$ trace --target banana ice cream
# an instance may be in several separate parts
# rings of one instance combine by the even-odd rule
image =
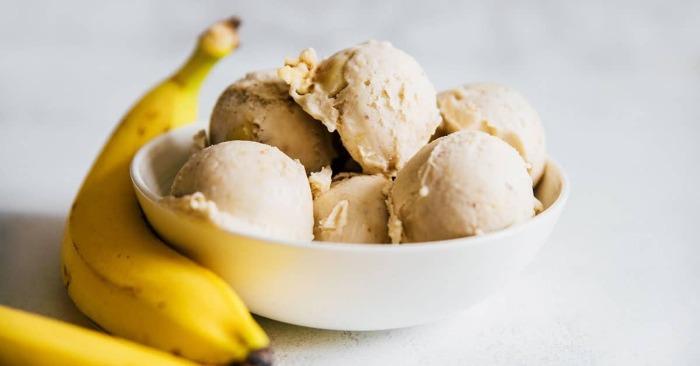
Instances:
[[[386,205],[386,197],[383,191],[390,181],[387,177],[381,174],[374,175],[348,175],[338,180],[334,181],[331,187],[318,195],[314,201],[314,216],[315,220],[314,233],[315,240],[320,241],[355,243],[390,243],[387,226],[388,218],[388,213]]]
[[[330,165],[332,160],[336,155],[332,140],[332,134],[303,110],[289,95],[287,84],[277,76],[275,70],[250,73],[227,88],[220,96],[213,110],[210,121],[210,139],[213,144],[231,140],[247,140],[261,142],[278,148],[293,159],[299,159],[309,173],[319,171],[322,167]]]
[[[341,51],[318,63],[314,49],[305,49],[297,59],[289,59],[279,71],[279,76],[289,84],[289,93],[306,112],[323,123],[331,132],[338,131],[344,145],[354,160],[361,165],[364,173],[369,174],[381,173],[394,174],[428,141],[442,120],[436,105],[436,91],[419,64],[410,56],[394,47],[388,42],[368,41],[359,45]]]
[[[517,150],[529,165],[528,170],[535,185],[543,175],[546,159],[545,137],[543,126],[536,111],[522,95],[510,88],[496,84],[478,83],[470,84],[442,92],[438,96],[438,105],[444,121],[443,125],[446,132],[450,133],[461,130],[479,130],[501,138]]]
[[[531,218],[541,206],[533,194],[532,179],[528,173],[526,164],[517,151],[501,139],[479,131],[459,131],[435,140],[420,150],[398,174],[389,193],[388,206],[390,211],[389,232],[393,243],[407,243],[450,239],[470,236],[505,228]]]
[[[277,239],[308,241],[313,240],[313,204],[311,192],[304,167],[297,161],[293,160],[275,147],[252,141],[230,141],[213,145],[194,154],[179,171],[174,180],[171,190],[172,196],[164,198],[164,203],[179,211],[210,222],[226,230],[262,235]]]
[[[512,89],[494,84],[469,84],[437,94],[421,66],[413,58],[387,42],[369,41],[340,51],[319,62],[314,50],[309,48],[277,70],[252,72],[228,87],[218,99],[210,120],[209,137],[213,145],[193,155],[177,175],[172,187],[172,196],[163,200],[171,207],[226,229],[288,240],[357,243],[416,243],[466,237],[499,230],[532,218],[542,208],[532,191],[543,173],[546,160],[545,135],[539,116],[525,98]],[[206,147],[205,135],[196,140]]]

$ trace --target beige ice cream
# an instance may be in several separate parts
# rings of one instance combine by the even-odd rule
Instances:
[[[543,175],[546,159],[545,136],[543,127],[537,112],[522,95],[510,88],[496,84],[479,83],[469,84],[442,92],[438,96],[438,105],[444,120],[443,125],[447,133],[463,130],[479,130],[501,138],[516,149],[530,166],[529,171],[535,185]]]
[[[419,64],[410,56],[394,47],[388,42],[368,41],[359,45],[341,51],[318,63],[314,49],[305,49],[297,59],[288,59],[284,67],[279,70],[279,75],[290,85],[289,93],[304,110],[324,124],[332,132],[338,130],[344,145],[354,160],[362,166],[364,173],[370,174],[379,173],[392,174],[399,169],[423,146],[428,142],[441,120],[436,104],[436,91]]]
[[[387,177],[381,174],[374,175],[347,175],[345,179],[334,181],[330,188],[314,199],[314,216],[315,220],[314,233],[315,240],[320,241],[355,243],[390,243],[387,229],[388,215],[386,204],[386,197],[383,190],[391,182]]]
[[[533,217],[540,205],[533,194],[532,182],[525,163],[516,150],[500,139],[479,131],[460,131],[435,140],[420,150],[398,174],[389,194],[388,204],[390,212],[389,232],[393,242],[409,243],[450,239],[475,235],[508,227]]]
[[[323,167],[329,165],[336,154],[332,140],[332,134],[299,107],[289,95],[287,84],[277,76],[275,70],[250,73],[229,86],[220,96],[213,110],[210,122],[210,137],[213,144],[231,140],[251,140],[275,146],[294,159],[299,159],[306,169],[308,173],[318,171]]]
[[[313,203],[310,188],[304,168],[298,161],[293,160],[276,148],[268,145],[250,141],[231,141],[213,145],[194,154],[179,171],[174,180],[171,191],[172,196],[164,199],[164,203],[180,211],[197,218],[207,220],[224,229],[282,239],[309,241],[313,239]]]

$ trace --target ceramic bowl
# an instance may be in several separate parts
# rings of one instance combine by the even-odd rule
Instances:
[[[158,203],[167,194],[174,176],[192,153],[192,137],[202,126],[194,125],[171,131],[149,142],[134,157],[131,168],[132,178],[137,196],[146,217],[156,232],[173,247],[221,276],[242,298],[253,313],[282,322],[317,328],[340,330],[378,330],[407,327],[440,320],[466,309],[494,292],[513,279],[530,263],[546,241],[564,208],[569,192],[569,184],[563,170],[552,160],[547,161],[545,175],[535,191],[546,210],[520,225],[478,236],[436,242],[393,245],[382,245],[288,241],[216,229],[210,225],[171,210]]]

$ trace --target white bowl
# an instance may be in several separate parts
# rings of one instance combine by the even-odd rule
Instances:
[[[175,248],[212,270],[228,282],[243,299],[253,313],[283,322],[310,327],[339,330],[377,330],[407,327],[439,320],[461,311],[483,299],[517,276],[532,260],[546,241],[560,215],[568,197],[569,185],[563,172],[552,160],[548,161],[545,175],[536,192],[546,210],[523,224],[480,236],[436,242],[399,245],[380,245],[285,241],[217,229],[164,207],[157,202],[168,193],[173,177],[191,154],[192,137],[201,126],[189,126],[168,132],[145,145],[132,160],[131,173],[138,199],[148,220],[157,233]]]

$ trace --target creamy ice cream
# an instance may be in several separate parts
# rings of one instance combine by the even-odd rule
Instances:
[[[289,93],[304,110],[324,124],[330,132],[338,131],[344,145],[354,160],[362,166],[364,173],[371,174],[378,173],[393,174],[399,169],[423,146],[428,142],[441,120],[436,104],[436,92],[421,66],[410,56],[394,47],[388,42],[368,41],[359,45],[341,51],[318,63],[314,49],[305,49],[297,59],[288,59],[284,67],[279,70],[279,75],[290,85]]]
[[[444,121],[443,126],[447,133],[463,130],[479,130],[501,138],[515,148],[529,165],[529,172],[535,185],[539,180],[544,172],[546,157],[545,136],[543,127],[537,112],[522,95],[510,88],[496,84],[479,83],[469,84],[442,92],[438,96],[438,105]]]
[[[251,140],[275,146],[294,159],[299,159],[309,173],[319,171],[322,167],[330,165],[332,160],[336,155],[332,140],[332,134],[299,107],[289,95],[287,84],[277,76],[276,71],[262,71],[248,74],[228,87],[220,96],[212,112],[210,123],[210,137],[213,144],[231,140]]]
[[[389,233],[394,243],[407,243],[442,240],[470,236],[505,228],[533,217],[540,205],[533,193],[532,182],[525,163],[516,150],[500,139],[479,131],[460,131],[435,140],[420,150],[398,174],[389,193],[388,205],[390,212]]]
[[[343,179],[334,181],[330,188],[314,199],[314,216],[315,220],[314,233],[315,240],[320,241],[355,243],[389,243],[387,224],[388,220],[388,213],[386,205],[386,197],[383,191],[390,181],[387,177],[381,174],[374,175],[348,175]]]
[[[220,227],[229,230],[262,235],[273,238],[308,241],[313,239],[313,202],[307,177],[303,166],[274,147],[251,141],[231,141],[213,145],[192,155],[175,177],[171,190],[172,196],[164,199],[164,203],[179,211],[197,218],[207,220]]]

